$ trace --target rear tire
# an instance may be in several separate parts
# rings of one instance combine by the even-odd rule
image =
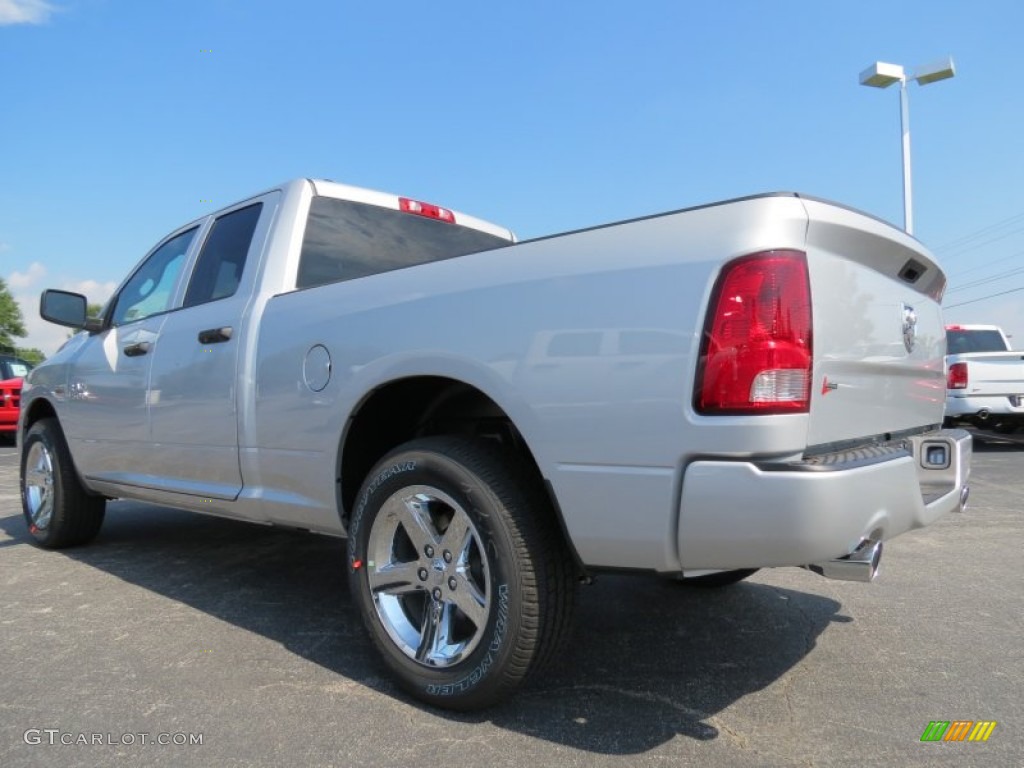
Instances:
[[[760,570],[755,568],[753,569],[745,569],[725,571],[700,576],[683,578],[682,583],[686,585],[701,588],[718,588],[733,585],[747,578]]]
[[[405,691],[432,705],[458,711],[487,707],[510,694],[558,654],[569,634],[576,587],[572,562],[550,506],[536,479],[522,469],[515,457],[483,441],[457,437],[432,437],[406,443],[380,461],[372,470],[359,493],[349,528],[349,583],[374,646]]]
[[[48,549],[58,549],[84,544],[95,538],[101,527],[105,513],[105,498],[91,494],[82,486],[75,469],[62,431],[56,419],[46,418],[35,422],[26,434],[21,452],[20,483],[23,511],[30,532],[37,544]]]

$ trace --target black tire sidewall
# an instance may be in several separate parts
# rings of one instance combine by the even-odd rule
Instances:
[[[502,691],[515,685],[519,680],[507,678],[506,671],[515,652],[522,621],[523,593],[519,576],[520,563],[502,502],[482,478],[455,459],[425,448],[409,448],[395,453],[378,464],[360,491],[350,524],[348,569],[351,589],[374,643],[403,686],[417,697],[446,708],[467,709],[483,706],[499,697]],[[448,494],[466,511],[475,526],[487,555],[491,578],[491,608],[484,633],[478,645],[466,659],[450,667],[439,669],[428,668],[407,657],[393,642],[379,620],[369,589],[366,567],[355,568],[355,563],[365,563],[370,531],[383,503],[395,492],[412,485],[429,485]]]

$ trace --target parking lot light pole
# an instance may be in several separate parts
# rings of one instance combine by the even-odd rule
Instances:
[[[912,189],[910,159],[910,136],[907,85],[908,80],[914,80],[921,86],[953,77],[955,73],[954,63],[951,57],[946,58],[932,64],[915,68],[908,73],[904,66],[881,62],[876,62],[860,74],[860,85],[885,88],[895,83],[900,84],[900,105],[902,144],[904,215],[904,229],[909,234],[913,234],[912,203]]]

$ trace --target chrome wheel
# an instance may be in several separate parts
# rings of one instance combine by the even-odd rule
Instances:
[[[492,592],[490,567],[476,527],[462,506],[445,493],[431,486],[413,485],[399,490],[386,499],[369,531],[366,570],[368,588],[380,622],[392,640],[407,657],[427,667],[442,668],[456,664],[474,651],[484,634],[491,606]]]
[[[85,489],[78,477],[60,425],[54,417],[37,419],[26,431],[21,445],[20,480],[22,511],[30,534],[38,545],[48,549],[58,549],[87,543],[97,536],[104,518],[106,499],[102,496],[92,494]]]
[[[48,449],[40,440],[32,444],[26,456],[24,478],[24,496],[27,511],[32,525],[41,530],[45,530],[49,525],[53,514],[54,496],[54,476],[53,459]]]

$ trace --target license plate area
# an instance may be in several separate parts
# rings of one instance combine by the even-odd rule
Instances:
[[[963,489],[968,483],[972,450],[971,435],[964,430],[956,430],[943,430],[911,437],[911,443],[919,481],[923,497],[927,503],[940,498],[954,490]]]

